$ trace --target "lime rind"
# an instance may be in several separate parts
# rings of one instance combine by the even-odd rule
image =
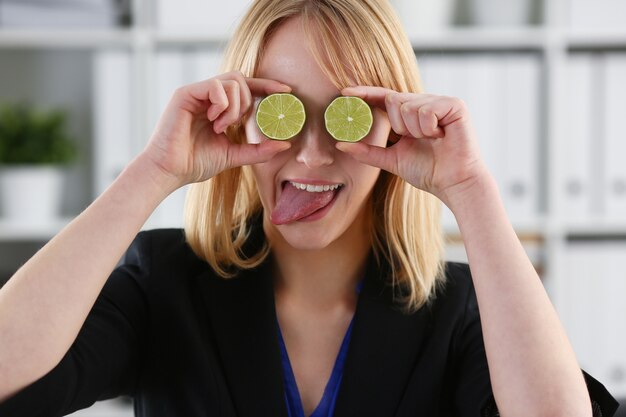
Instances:
[[[256,115],[256,121],[259,128],[264,135],[271,139],[278,140],[287,140],[297,135],[303,128],[306,117],[304,106],[300,100],[294,95],[286,93],[277,93],[264,98],[259,104]]]
[[[339,141],[352,142],[356,142],[362,140],[370,132],[373,122],[373,118],[371,110],[368,104],[362,99],[358,97],[342,96],[335,99],[327,108],[324,115],[326,128],[333,138]]]

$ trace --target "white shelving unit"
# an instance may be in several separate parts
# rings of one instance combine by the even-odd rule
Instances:
[[[567,113],[567,75],[570,57],[579,54],[615,52],[626,54],[626,28],[575,31],[567,25],[571,0],[543,0],[543,24],[519,28],[479,28],[470,26],[456,27],[443,31],[412,34],[411,39],[419,61],[432,56],[525,55],[539,59],[541,73],[538,86],[540,103],[536,109],[539,125],[536,166],[538,182],[538,205],[531,218],[514,218],[513,223],[522,241],[527,243],[528,252],[540,271],[549,293],[569,331],[578,339],[584,328],[577,329],[570,312],[572,304],[580,294],[580,290],[573,291],[570,279],[570,242],[578,241],[626,240],[626,212],[609,220],[601,216],[588,216],[578,219],[567,218],[568,207],[562,198],[562,173],[570,155],[563,147],[571,120]],[[130,57],[132,86],[131,110],[133,117],[131,152],[139,152],[152,131],[155,121],[157,94],[155,87],[158,76],[157,62],[161,52],[220,51],[228,39],[226,34],[205,35],[193,30],[185,32],[155,27],[157,8],[150,0],[135,0],[133,4],[133,24],[131,28],[91,31],[0,30],[0,58],[5,51],[26,50],[34,53],[54,50],[78,50],[93,54],[106,50],[123,51]],[[0,219],[0,245],[24,240],[45,241],[59,231],[70,218],[37,228],[18,227]],[[594,368],[595,363],[584,364],[617,395],[626,396],[626,354],[621,354],[609,369]],[[451,239],[450,252],[454,258],[463,258],[463,252],[458,240],[458,230],[453,223],[446,223],[445,230]],[[606,322],[594,323],[610,331],[626,334],[626,327],[619,317],[606,317]],[[610,339],[619,344],[613,348],[626,352],[626,340]],[[584,358],[593,358],[592,346],[584,346]],[[167,220],[149,223],[147,227],[167,225]],[[97,192],[95,184],[91,194],[82,199],[90,202]],[[15,74],[0,74],[4,77],[19,77]],[[173,219],[171,225],[179,225],[179,219]],[[624,273],[615,279],[626,280]],[[0,253],[0,269],[4,262]],[[626,100],[622,112],[626,114]]]

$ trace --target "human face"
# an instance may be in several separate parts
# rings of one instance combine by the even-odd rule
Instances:
[[[370,231],[367,222],[368,206],[371,192],[380,173],[380,169],[360,163],[335,148],[336,142],[325,129],[324,112],[328,104],[341,93],[325,75],[307,46],[308,42],[300,18],[292,18],[283,23],[271,37],[256,76],[277,80],[292,87],[292,92],[304,102],[306,114],[306,122],[301,132],[291,140],[291,149],[274,156],[270,161],[252,166],[264,211],[264,226],[267,236],[282,238],[295,249],[322,249],[347,236],[362,237]],[[272,214],[277,207],[287,187],[291,187],[290,182],[312,185],[340,185],[329,204],[308,216],[282,224],[272,223]],[[390,124],[384,112],[374,108],[374,122],[370,133],[362,140],[370,145],[385,146],[390,130]],[[249,143],[260,143],[268,139],[262,134],[251,115],[245,123],[246,136]]]

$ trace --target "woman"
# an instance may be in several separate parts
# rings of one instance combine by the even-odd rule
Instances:
[[[226,55],[227,73],[177,89],[147,146],[102,196],[17,272],[0,294],[0,415],[59,416],[102,399],[125,394],[134,396],[137,416],[449,416],[592,416],[592,402],[569,342],[537,276],[507,220],[494,180],[481,161],[465,107],[458,99],[421,94],[413,53],[387,3],[374,0],[261,0],[254,3],[235,34]],[[264,139],[252,117],[261,97],[278,92],[291,92],[303,100],[308,119],[302,132],[288,143]],[[360,144],[337,144],[324,129],[323,109],[338,95],[362,96],[374,109],[374,125]],[[113,269],[151,212],[172,191],[194,181],[188,200],[185,234],[177,230],[143,232],[133,241],[120,268]],[[438,205],[440,199],[456,214],[471,265],[443,264]],[[612,415],[616,405],[600,384],[587,377],[596,415]]]

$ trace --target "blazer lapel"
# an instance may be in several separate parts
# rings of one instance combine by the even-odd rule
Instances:
[[[216,343],[235,408],[239,417],[249,417],[268,416],[287,417],[281,367],[272,281],[268,269],[268,261],[256,269],[242,272],[235,278],[225,280],[206,274],[199,276],[203,293]]]
[[[357,305],[349,349],[344,367],[344,373],[335,408],[334,417],[359,416],[393,416],[398,408],[419,354],[424,335],[428,331],[427,308],[420,309],[417,313],[406,315],[394,305],[392,288],[385,283],[386,268],[378,268],[372,258],[368,266],[364,284]]]

